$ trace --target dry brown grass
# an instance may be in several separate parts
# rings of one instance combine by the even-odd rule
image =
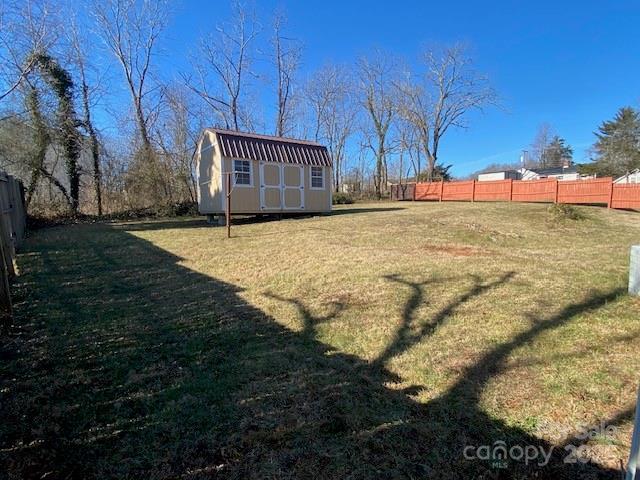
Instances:
[[[22,351],[4,362],[5,395],[15,416],[28,412],[29,423],[43,418],[20,404],[47,379],[75,387],[39,404],[62,411],[57,427],[80,442],[96,442],[103,450],[88,450],[96,459],[89,468],[79,458],[50,469],[56,473],[81,472],[89,476],[154,475],[161,477],[200,475],[271,477],[393,477],[484,475],[492,467],[462,460],[460,444],[507,439],[519,442],[546,442],[562,451],[563,441],[583,424],[613,423],[619,430],[613,439],[589,441],[587,452],[595,469],[584,474],[606,476],[626,456],[640,360],[636,354],[640,346],[639,302],[625,295],[629,248],[640,236],[640,214],[579,207],[583,219],[550,220],[546,205],[426,203],[384,203],[339,207],[335,215],[236,225],[229,241],[223,229],[208,227],[199,219],[56,228],[37,232],[21,257],[23,303],[17,305],[18,324],[26,329],[16,341]],[[3,442],[5,465],[22,474],[33,457],[10,449],[40,437],[9,422]],[[79,395],[93,392],[106,407],[82,407],[79,419],[69,420]],[[560,461],[538,474],[552,476],[577,475]],[[132,453],[114,440],[145,443]],[[59,456],[55,430],[44,443]],[[57,374],[47,358],[62,360],[64,375]],[[166,447],[154,436],[159,429],[172,439]],[[40,475],[50,460],[45,455],[34,469]],[[522,465],[512,464],[509,470],[532,474]],[[21,378],[25,370],[38,378],[30,383]],[[169,434],[157,425],[172,425]],[[185,434],[180,423],[193,427]]]

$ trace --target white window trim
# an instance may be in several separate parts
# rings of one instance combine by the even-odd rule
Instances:
[[[245,159],[236,158],[232,159],[231,170],[233,174],[233,188],[253,188],[254,182],[253,161]],[[249,184],[240,184],[236,183],[236,178],[235,161],[249,162],[249,174],[250,180]],[[245,173],[244,171],[240,173]]]
[[[309,188],[312,190],[325,190],[326,186],[325,171],[325,167],[319,166],[314,166],[317,168],[321,168],[322,176],[322,187],[314,187],[313,184],[313,166],[309,166]]]

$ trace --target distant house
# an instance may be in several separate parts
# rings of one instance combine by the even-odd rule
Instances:
[[[614,180],[614,184],[640,184],[640,169],[636,169]]]
[[[516,170],[506,170],[504,171],[486,172],[478,175],[478,181],[490,181],[511,179],[516,180],[520,180],[521,176],[520,172]]]
[[[555,178],[560,181],[575,180],[584,180],[596,177],[593,175],[586,175],[578,173],[578,165],[572,165],[568,166],[543,168],[521,168],[517,170],[508,170],[482,173],[478,175],[478,181],[505,180],[505,179],[522,180],[526,181],[531,180],[537,180],[549,178]]]
[[[595,178],[595,175],[587,175],[579,173],[578,169],[579,165],[566,166],[545,168],[522,168],[519,170],[521,174],[522,180],[536,180],[550,178],[554,178],[560,181],[585,180]]]

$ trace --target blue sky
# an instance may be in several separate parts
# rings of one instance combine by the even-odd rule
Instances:
[[[472,116],[469,130],[451,132],[443,141],[439,158],[445,163],[452,163],[454,174],[464,175],[489,163],[516,161],[521,150],[529,146],[540,123],[547,122],[575,148],[574,160],[583,161],[587,158],[587,150],[594,140],[593,132],[602,120],[612,117],[618,108],[625,105],[640,106],[640,1],[557,1],[434,2],[300,1],[255,1],[257,14],[267,29],[274,9],[283,7],[288,17],[290,34],[304,43],[303,76],[328,61],[353,63],[357,57],[378,46],[414,62],[424,44],[463,41],[469,45],[478,70],[487,74],[502,99],[503,107]],[[193,49],[199,35],[230,16],[229,2],[185,1],[174,6],[174,13],[159,66],[166,74],[185,65],[184,54]]]

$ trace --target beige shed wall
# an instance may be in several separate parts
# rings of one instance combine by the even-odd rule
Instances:
[[[199,211],[204,214],[209,212],[216,208],[216,197],[219,202],[219,187],[220,171],[219,166],[215,161],[217,146],[213,143],[215,140],[213,135],[206,131],[201,140],[197,155],[198,182],[200,191],[199,194]]]
[[[307,165],[304,166],[305,206],[305,211],[314,212],[327,212],[331,210],[331,187],[332,183],[331,172],[331,168],[327,167],[323,167],[324,171],[324,189],[320,190],[316,189],[311,189],[311,167]]]
[[[233,159],[228,157],[220,158],[219,148],[215,143],[215,135],[206,131],[197,155],[200,187],[200,195],[199,210],[201,214],[223,214],[225,207],[225,180],[222,176],[222,172],[232,171]],[[233,213],[240,214],[273,213],[280,210],[260,210],[260,188],[261,182],[259,161],[250,160],[251,166],[252,186],[235,186],[232,192],[231,201],[231,209]],[[331,210],[331,194],[332,176],[330,167],[324,167],[324,189],[311,189],[310,166],[304,164],[303,169],[304,193],[304,210],[285,210],[289,212],[327,212]],[[297,169],[290,169],[284,168],[284,182],[289,185],[295,184],[294,173]],[[299,195],[297,191],[287,190],[287,195]],[[211,149],[200,152],[209,145],[214,145]],[[270,199],[275,203],[279,203],[279,197]],[[290,200],[295,203],[295,198]]]
[[[231,211],[234,213],[260,213],[260,191],[259,162],[250,159],[251,165],[251,176],[252,186],[236,185],[233,189],[231,199]],[[224,156],[224,172],[231,172],[233,168],[233,159]]]

